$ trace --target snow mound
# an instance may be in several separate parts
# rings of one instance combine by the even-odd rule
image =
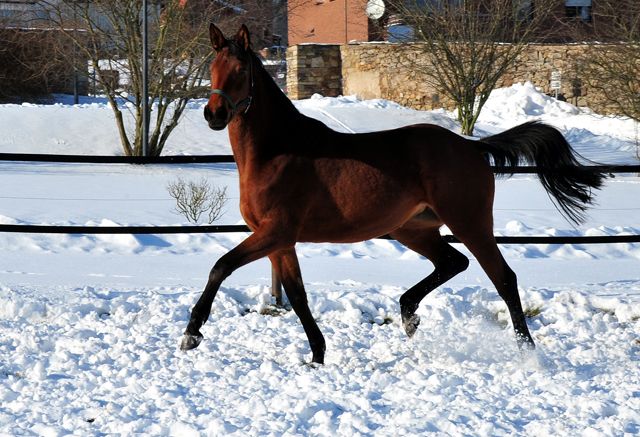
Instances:
[[[544,94],[532,82],[527,82],[523,84],[518,83],[506,88],[497,89],[492,92],[489,99],[483,108],[482,115],[482,121],[489,118],[516,119],[519,121],[541,116],[543,115],[553,117],[568,117],[580,114],[580,109],[569,103],[560,101]]]

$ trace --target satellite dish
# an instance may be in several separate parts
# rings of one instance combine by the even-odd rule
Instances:
[[[385,5],[383,0],[369,0],[366,7],[366,13],[369,18],[373,20],[380,19],[383,15],[385,11]]]

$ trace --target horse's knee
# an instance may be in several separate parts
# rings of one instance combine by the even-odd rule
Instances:
[[[227,263],[221,257],[215,264],[211,270],[209,274],[209,281],[220,281],[220,282],[230,275],[231,273]]]

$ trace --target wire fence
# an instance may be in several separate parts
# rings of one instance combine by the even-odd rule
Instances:
[[[180,234],[252,232],[246,225],[163,226],[69,226],[0,224],[0,232],[11,233],[60,234],[75,234],[79,235],[102,234]],[[206,155],[145,157],[78,155],[33,154],[11,153],[0,153],[0,161],[64,163],[95,164],[136,164],[140,165],[167,164],[235,163],[233,155]],[[640,243],[640,235],[618,235],[614,236],[496,236],[497,244],[598,244],[621,243]],[[640,165],[599,165],[589,167],[599,171],[613,174],[640,173]],[[538,168],[531,166],[523,167],[492,167],[495,173],[538,174]],[[444,235],[443,238],[449,243],[459,243],[458,239],[452,235]],[[378,238],[392,239],[388,234]]]

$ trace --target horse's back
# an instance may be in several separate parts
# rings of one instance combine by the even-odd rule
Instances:
[[[471,141],[438,126],[423,124],[385,131],[356,134],[346,134],[331,132],[325,135],[316,135],[307,146],[309,149],[305,158],[298,157],[298,163],[305,163],[304,174],[300,174],[301,186],[307,187],[305,198],[300,204],[307,208],[299,241],[355,241],[369,239],[391,231],[428,208],[436,212],[443,210],[446,216],[447,204],[478,192],[492,195],[493,178],[487,163]]]

